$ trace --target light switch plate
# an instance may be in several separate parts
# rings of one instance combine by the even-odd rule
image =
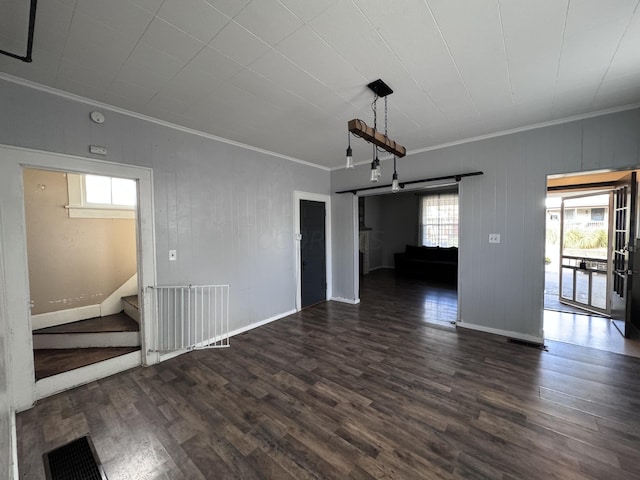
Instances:
[[[169,250],[169,261],[176,261],[177,258],[177,254],[176,250]]]
[[[493,234],[489,234],[489,243],[499,244],[501,235],[496,233],[491,233]]]

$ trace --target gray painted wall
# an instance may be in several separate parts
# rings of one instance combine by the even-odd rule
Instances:
[[[365,226],[370,229],[369,238],[369,270],[380,268],[383,266],[383,250],[385,238],[385,233],[383,225],[383,216],[382,207],[383,201],[381,196],[373,196],[369,197],[365,197]]]
[[[409,180],[481,170],[485,175],[463,179],[460,185],[461,239],[460,251],[459,312],[460,320],[468,326],[496,332],[514,332],[523,338],[527,336],[540,337],[542,328],[544,270],[543,264],[545,217],[546,176],[552,174],[634,167],[640,166],[640,110],[636,109],[573,122],[521,132],[412,155],[398,161],[399,178]],[[360,165],[353,170],[332,170],[331,189],[335,191],[368,185],[368,165]],[[347,268],[337,263],[334,273],[336,294],[348,298],[356,298],[353,281],[349,285]],[[352,219],[334,217],[334,231],[342,231]],[[352,247],[348,239],[334,248],[346,257]],[[501,233],[502,244],[488,243],[488,233]],[[383,178],[391,178],[391,163],[387,159],[383,164]],[[362,148],[357,143],[353,148]]]
[[[89,144],[105,146],[109,152],[105,160],[153,168],[158,285],[231,283],[230,329],[237,329],[295,309],[294,241],[293,236],[293,190],[324,194],[329,194],[329,175],[327,171],[266,154],[177,130],[115,112],[105,111],[106,123],[98,125],[90,121],[89,114],[95,107],[23,86],[0,80],[0,144],[10,145],[93,158],[102,158],[88,153]],[[177,262],[168,262],[168,249],[177,249]]]
[[[394,253],[403,252],[407,244],[413,245],[417,245],[418,207],[418,201],[417,196],[413,193],[398,193],[398,194],[382,196],[382,212],[384,236],[383,256],[382,263],[384,267],[394,268]]]

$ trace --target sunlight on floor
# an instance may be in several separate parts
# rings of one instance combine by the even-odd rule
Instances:
[[[608,318],[601,317],[544,310],[544,335],[546,339],[564,342],[632,356],[640,358],[640,341],[636,340],[625,339]]]

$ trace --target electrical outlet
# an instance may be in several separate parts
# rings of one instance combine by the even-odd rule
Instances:
[[[177,258],[177,254],[176,250],[169,250],[169,261],[176,261]]]
[[[494,233],[493,234],[489,234],[489,243],[499,244],[500,242],[500,234]]]

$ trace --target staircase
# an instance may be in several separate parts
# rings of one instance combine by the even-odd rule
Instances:
[[[137,295],[122,298],[124,310],[117,314],[83,320],[56,326],[34,330],[33,335],[34,359],[36,380],[38,380],[140,350],[140,333],[138,301]]]

